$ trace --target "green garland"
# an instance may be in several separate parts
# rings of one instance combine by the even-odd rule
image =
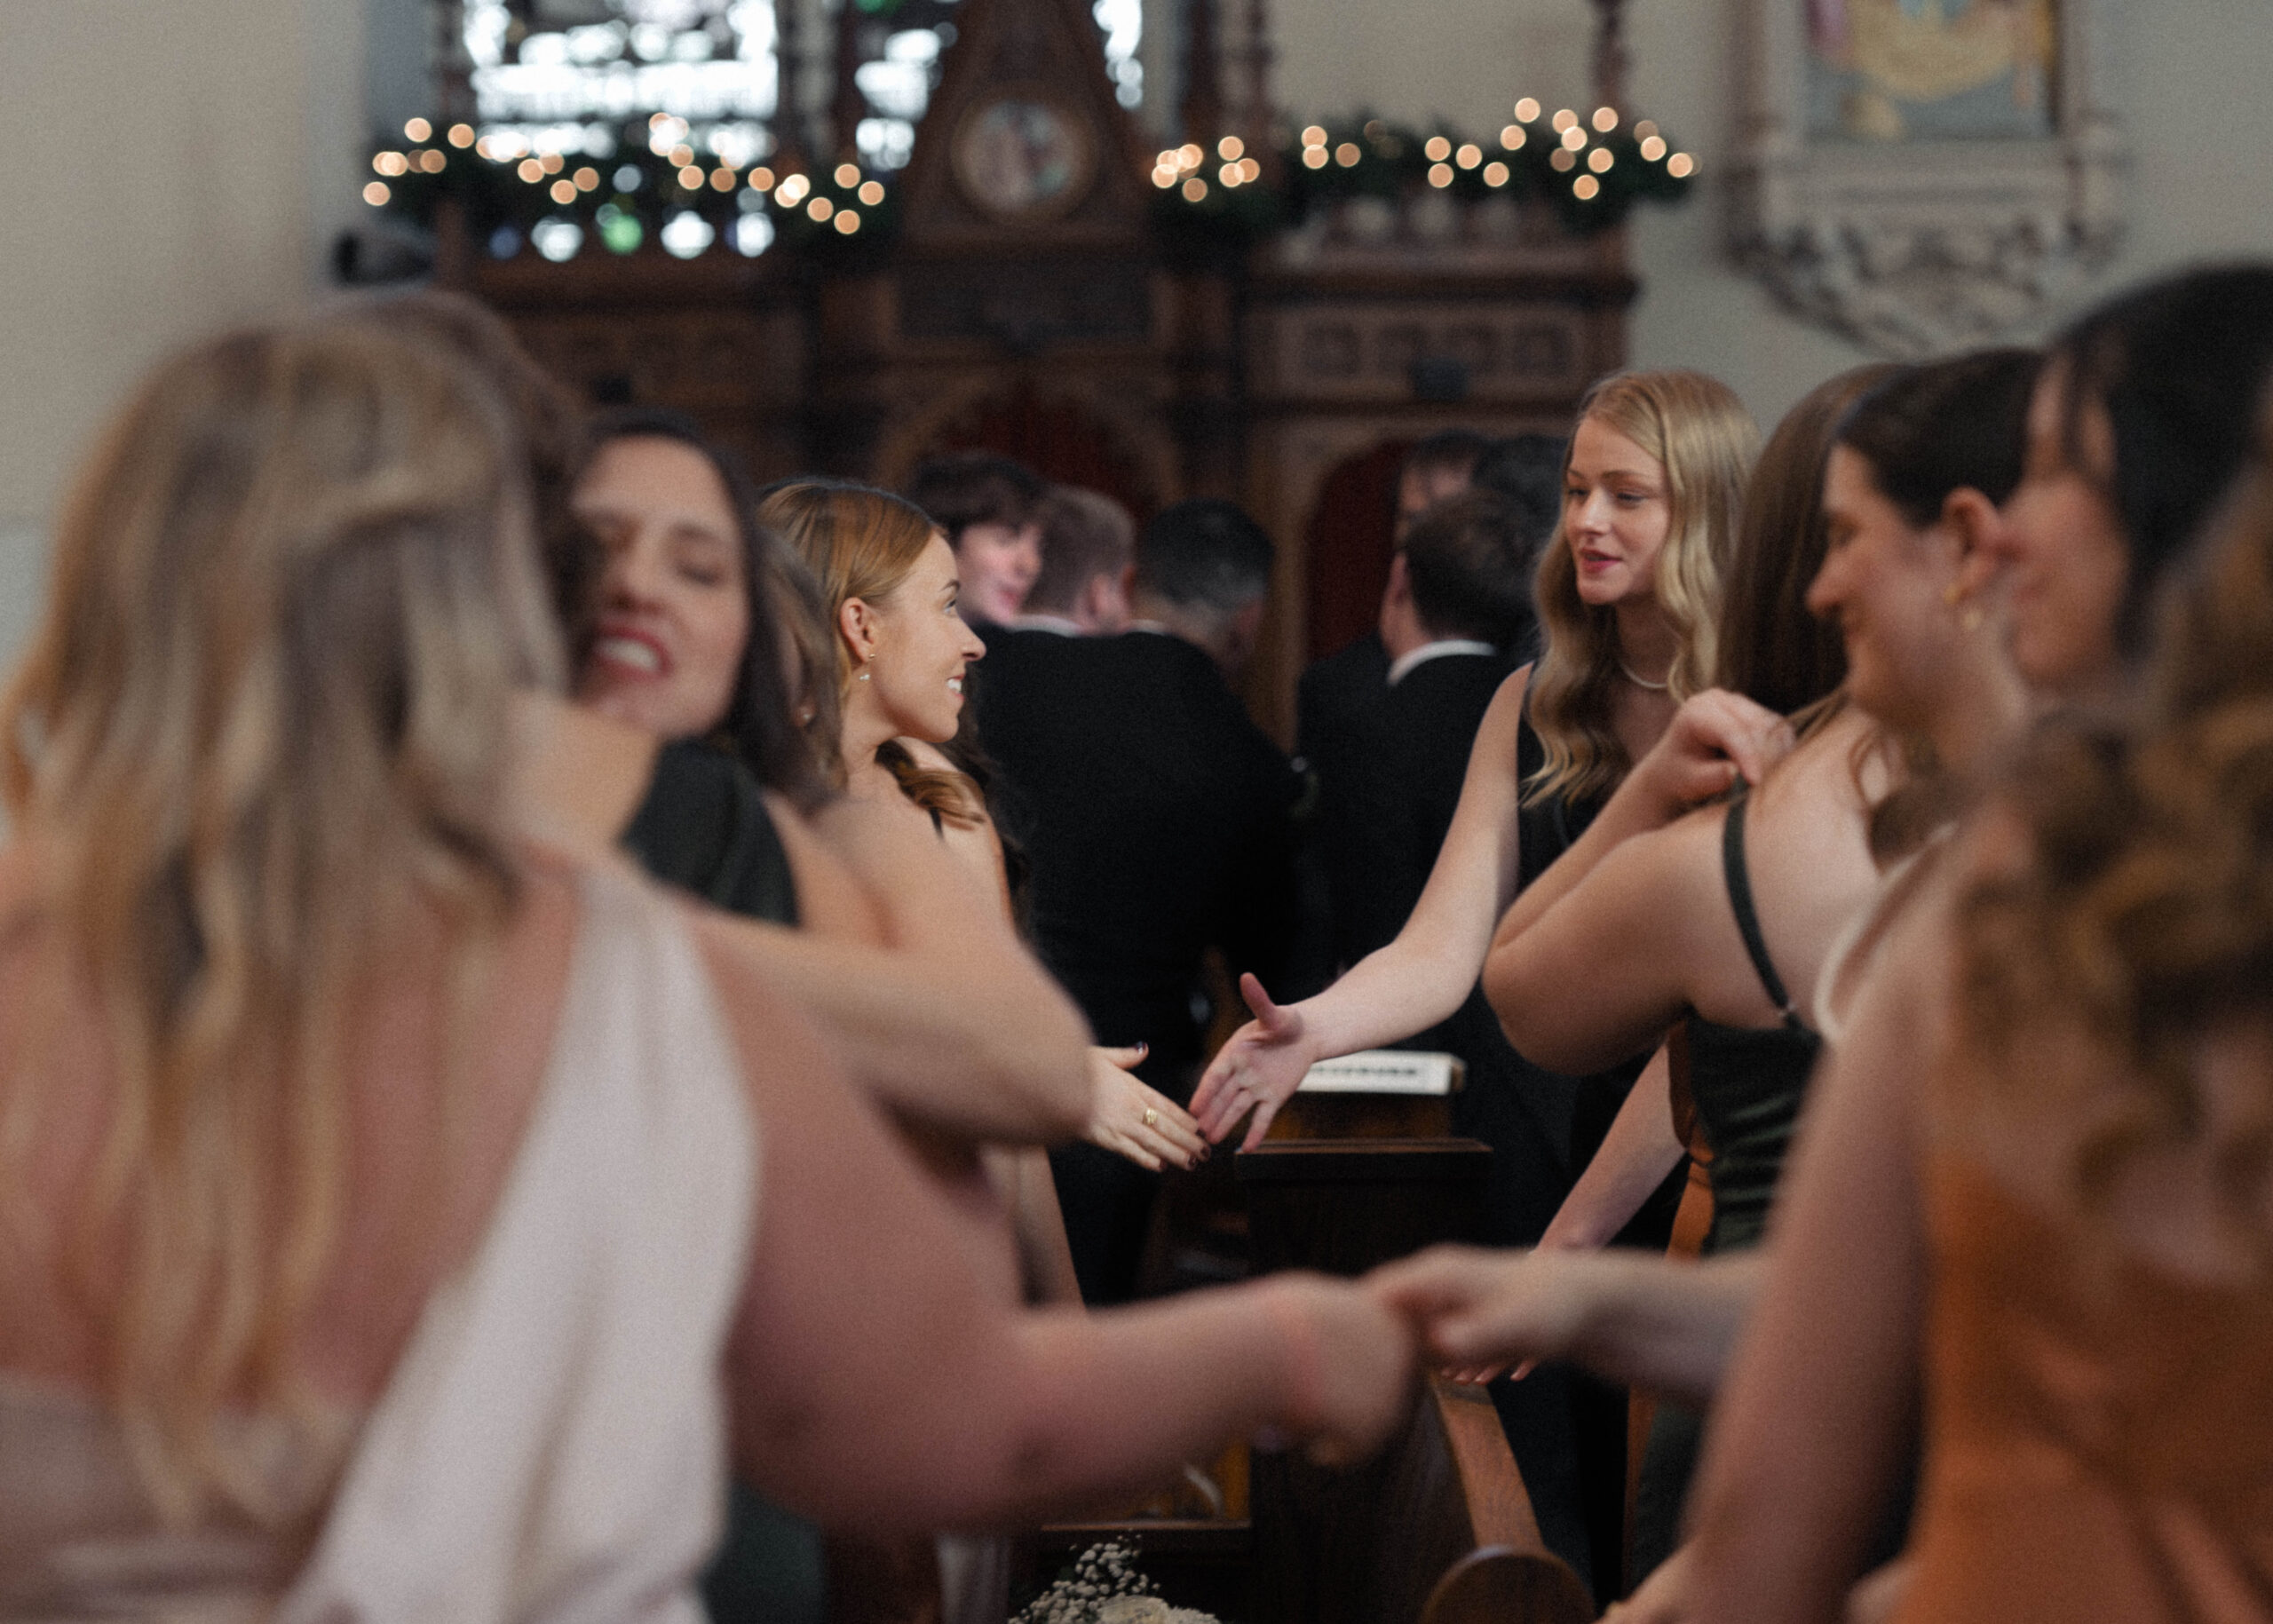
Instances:
[[[1286,137],[1268,168],[1232,137],[1208,154],[1192,145],[1160,153],[1152,174],[1155,219],[1170,240],[1193,251],[1239,250],[1270,234],[1299,225],[1329,207],[1363,197],[1394,202],[1439,189],[1471,204],[1500,194],[1548,202],[1567,229],[1583,236],[1617,226],[1643,201],[1673,203],[1687,196],[1696,164],[1652,123],[1616,119],[1605,131],[1568,111],[1548,117],[1529,102],[1518,106],[1520,117],[1488,140],[1472,140],[1445,123],[1423,131],[1363,115],[1313,125]]]
[[[795,163],[733,167],[685,147],[683,125],[675,146],[655,152],[656,121],[629,123],[614,155],[536,154],[476,141],[468,125],[438,137],[423,118],[407,125],[408,147],[377,151],[364,198],[371,206],[432,229],[445,199],[455,202],[465,226],[479,243],[517,251],[553,223],[573,224],[582,234],[578,250],[630,254],[668,241],[674,223],[691,214],[710,230],[701,252],[733,252],[732,236],[754,214],[768,222],[767,242],[836,263],[877,257],[898,234],[897,191],[883,178],[850,164],[822,170]]]
[[[730,251],[738,232],[837,268],[879,260],[899,234],[897,186],[850,163],[825,169],[788,162],[737,168],[693,152],[685,123],[660,115],[625,124],[614,155],[535,154],[481,141],[463,124],[440,135],[423,118],[406,126],[407,147],[375,153],[367,202],[431,228],[445,199],[455,202],[468,231],[493,250],[516,251],[557,221],[577,227],[578,250],[630,254],[682,232],[695,252]],[[1564,111],[1547,119],[1527,100],[1514,122],[1488,141],[1472,141],[1445,124],[1422,131],[1361,115],[1288,133],[1268,168],[1232,137],[1209,154],[1193,145],[1160,154],[1153,174],[1153,222],[1172,257],[1220,259],[1350,199],[1404,200],[1437,189],[1470,204],[1495,194],[1547,202],[1571,232],[1586,235],[1620,225],[1639,202],[1678,202],[1691,189],[1696,165],[1652,124],[1596,115],[1606,129]],[[693,215],[709,232],[680,223]],[[764,231],[743,223],[762,217]]]

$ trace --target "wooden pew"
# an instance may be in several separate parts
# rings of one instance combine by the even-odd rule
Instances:
[[[1406,1422],[1378,1457],[1349,1470],[1327,1470],[1295,1455],[1257,1455],[1252,1471],[1257,1617],[1278,1624],[1465,1624],[1477,1618],[1571,1624],[1594,1617],[1591,1601],[1575,1574],[1545,1547],[1493,1407],[1485,1391],[1431,1379],[1416,1395]],[[1239,1158],[1238,1173],[1247,1195],[1255,1271],[1298,1266],[1350,1276],[1434,1242],[1476,1238],[1491,1151],[1473,1139],[1273,1140]]]

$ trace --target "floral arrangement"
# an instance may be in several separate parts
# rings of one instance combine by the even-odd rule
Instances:
[[[1153,1582],[1135,1569],[1136,1547],[1111,1541],[1084,1549],[1070,1569],[1013,1618],[1010,1624],[1219,1624],[1212,1616],[1197,1611],[1172,1607],[1154,1593]]]

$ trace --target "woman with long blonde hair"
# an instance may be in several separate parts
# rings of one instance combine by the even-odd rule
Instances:
[[[792,1010],[700,924],[629,875],[542,844],[512,796],[514,693],[559,685],[560,658],[535,561],[521,454],[495,401],[445,359],[363,323],[257,330],[201,346],[158,370],[104,439],[64,511],[49,613],[4,706],[4,781],[12,825],[0,874],[0,1613],[480,1619],[695,1618],[688,1582],[717,1527],[727,1441],[752,1481],[810,1515],[893,1529],[1007,1519],[1160,1479],[1231,1436],[1266,1424],[1362,1446],[1388,1429],[1410,1357],[1403,1331],[1348,1288],[1294,1281],[1082,1321],[1003,1307],[962,1220],[892,1146]]]
[[[1540,562],[1536,590],[1547,653],[1504,684],[1480,727],[1453,823],[1420,901],[1400,934],[1314,999],[1280,1008],[1248,977],[1242,989],[1257,1015],[1219,1053],[1196,1091],[1192,1112],[1212,1140],[1252,1113],[1245,1145],[1254,1146],[1313,1062],[1399,1040],[1445,1019],[1472,990],[1498,919],[1522,885],[1550,862],[1688,696],[1709,685],[1720,574],[1732,547],[1737,503],[1757,433],[1739,400],[1723,384],[1691,371],[1613,374],[1596,385],[1583,400],[1565,460],[1564,515]]]

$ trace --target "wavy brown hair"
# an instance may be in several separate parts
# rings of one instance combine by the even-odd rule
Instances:
[[[1743,486],[1758,437],[1756,426],[1735,393],[1716,380],[1691,370],[1617,373],[1596,383],[1582,401],[1576,422],[1597,419],[1657,460],[1665,471],[1670,527],[1657,564],[1654,594],[1675,636],[1676,652],[1668,678],[1673,699],[1683,701],[1712,685],[1717,666],[1716,626],[1722,599],[1722,574],[1733,548]],[[1558,524],[1540,560],[1533,597],[1547,646],[1530,682],[1528,709],[1545,751],[1545,764],[1525,786],[1525,799],[1584,798],[1609,790],[1631,764],[1612,725],[1612,699],[1619,660],[1614,609],[1587,605],[1578,593],[1576,566],[1565,522]]]
[[[857,664],[836,622],[844,605],[854,598],[882,605],[903,583],[934,536],[943,532],[921,508],[891,493],[844,481],[810,479],[777,486],[763,499],[757,519],[788,543],[818,582],[828,642],[833,647],[839,699],[849,695]],[[968,826],[986,817],[984,791],[963,772],[926,769],[896,740],[881,748],[876,756],[912,801],[943,818]],[[837,737],[828,741],[830,751],[842,757],[841,719]]]
[[[2032,1090],[2048,1112],[2095,1111],[2072,1169],[2074,1188],[2087,1210],[2102,1208],[2117,1176],[2142,1152],[2181,1145],[2206,1147],[2226,1209],[2273,1270],[2273,1233],[2264,1216],[2273,1184],[2273,1073],[2241,1108],[2212,1112],[2198,1073],[2204,1039],[2245,1025],[2273,1026],[2273,447],[2261,426],[2256,456],[2219,521],[2190,554],[2173,563],[2157,611],[2146,699],[2126,715],[2057,721],[2039,733],[2001,788],[1997,803],[2025,835],[2026,860],[1975,881],[1959,906],[1961,1031],[1985,1065],[1984,1088]],[[2115,1099],[2029,1056],[2046,1033],[2078,1033],[2119,1063]]]
[[[161,367],[116,419],[82,471],[61,519],[47,614],[0,708],[0,784],[19,831],[49,857],[40,915],[92,994],[113,1068],[107,1116],[67,1262],[99,1316],[108,1395],[157,1506],[185,1517],[218,1498],[257,1518],[285,1515],[218,1420],[225,1406],[313,1413],[294,1376],[297,1338],[339,1234],[347,1163],[344,1034],[360,992],[412,919],[440,919],[455,954],[477,953],[508,921],[518,892],[502,812],[509,693],[524,684],[559,685],[562,661],[535,558],[522,454],[495,398],[439,353],[350,321],[247,332],[204,345]],[[55,1034],[34,1022],[0,1081],[11,1177],[39,1147]]]

